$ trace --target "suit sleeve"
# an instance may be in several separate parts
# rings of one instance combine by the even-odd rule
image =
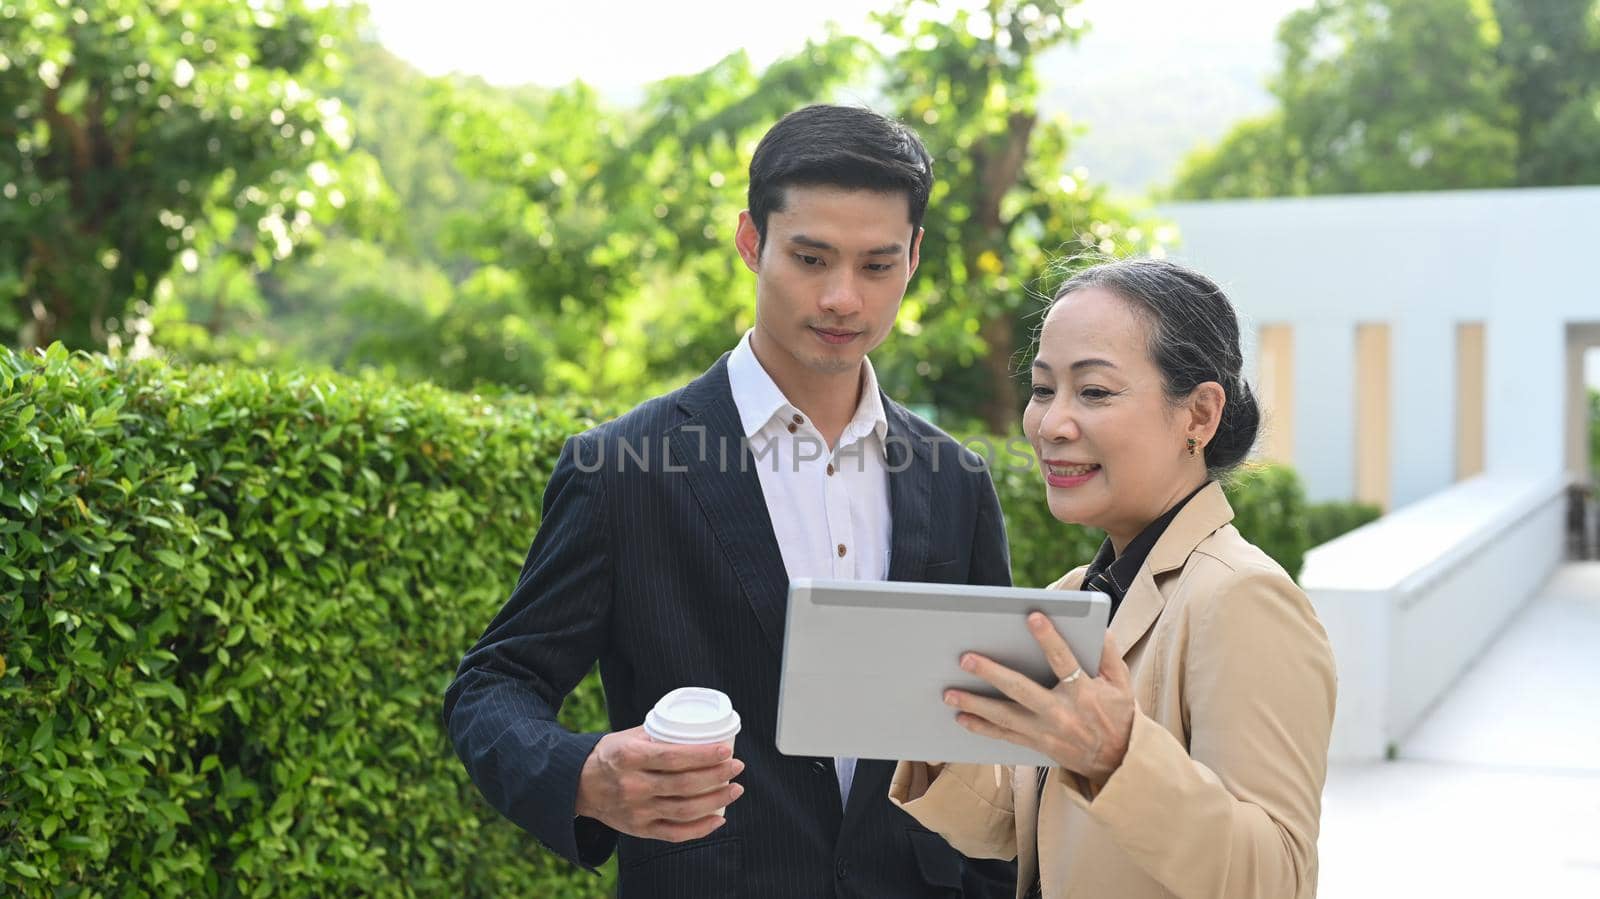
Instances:
[[[609,525],[602,471],[583,472],[577,461],[597,459],[600,450],[582,435],[567,440],[545,491],[541,524],[513,593],[475,646],[466,654],[445,696],[444,717],[454,747],[476,786],[495,809],[570,862],[591,868],[606,860],[615,846],[616,833],[598,822],[574,816],[579,773],[602,734],[573,734],[556,721],[563,700],[594,665],[605,644],[612,591]]]
[[[1127,757],[1092,799],[1066,784],[1067,795],[1088,810],[1132,858],[1173,894],[1184,899],[1282,899],[1315,895],[1320,807],[1335,700],[1335,675],[1330,645],[1304,594],[1282,572],[1255,570],[1238,573],[1214,595],[1198,602],[1191,618],[1192,633],[1183,665],[1183,694],[1189,721],[1189,746],[1153,720],[1136,712]]]
[[[978,512],[969,572],[969,583],[976,585],[1012,586],[1012,582],[1008,541],[1005,522],[991,475],[987,468],[975,474]]]

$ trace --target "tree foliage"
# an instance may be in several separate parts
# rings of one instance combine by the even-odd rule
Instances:
[[[1071,259],[1085,253],[1153,249],[1153,231],[1107,200],[1105,190],[1068,163],[1069,133],[1066,122],[1041,118],[1035,61],[1043,51],[1074,40],[1084,27],[1073,13],[1079,2],[990,2],[977,9],[944,14],[929,0],[905,0],[876,18],[887,36],[901,45],[885,62],[885,91],[894,112],[919,130],[934,157],[938,180],[925,225],[922,266],[898,325],[910,339],[886,356],[886,382],[898,393],[944,409],[965,411],[995,434],[1016,429],[1020,404],[1014,360],[1051,279],[1046,274],[1054,259]]]
[[[1215,146],[1195,151],[1182,166],[1172,193],[1185,199],[1592,183],[1600,180],[1600,4],[1585,0],[1320,0],[1286,18],[1278,32],[1285,62],[1271,85],[1280,107],[1269,115],[1241,123]]]
[[[29,0],[30,24],[7,50],[6,88],[41,109],[53,90],[39,76],[46,31],[59,36],[64,60],[86,58],[103,35],[105,64],[71,70],[92,95],[101,69],[134,79],[130,101],[112,112],[141,167],[106,162],[81,176],[117,197],[117,216],[103,221],[70,202],[70,179],[36,184],[40,202],[0,221],[8,242],[0,278],[21,344],[56,336],[72,347],[171,352],[191,359],[378,369],[457,388],[491,385],[540,393],[573,392],[631,401],[683,382],[734,343],[753,318],[751,279],[731,246],[752,152],[761,134],[785,113],[812,102],[866,103],[917,127],[937,162],[922,268],[909,291],[897,335],[876,356],[885,386],[961,429],[1014,430],[1020,403],[1012,358],[1027,339],[1052,257],[1159,248],[1155,227],[1110,202],[1088,172],[1070,165],[1070,125],[1040,116],[1035,62],[1044,50],[1072,42],[1083,27],[1074,0],[997,0],[950,9],[925,0],[896,0],[861,34],[830,30],[765,68],[736,51],[704,70],[651,84],[638,104],[619,108],[580,82],[554,89],[492,87],[473,78],[423,76],[357,33],[357,15],[298,0],[275,0],[256,11],[220,0],[127,8],[138,38],[123,35],[122,0],[95,0],[81,17],[43,0]],[[58,171],[61,141],[24,145],[29,172]]]
[[[348,120],[340,103],[313,90],[310,84],[338,63],[334,52],[352,25],[348,8],[297,0],[149,2],[142,0],[16,0],[0,7],[0,127],[0,323],[23,346],[61,340],[74,347],[104,347],[116,337],[117,319],[127,322],[130,304],[152,300],[159,281],[176,265],[193,271],[201,258],[232,256],[261,268],[286,257],[313,232],[314,223],[365,194],[365,186],[345,183],[338,163],[349,143]]]
[[[867,102],[917,128],[935,159],[936,186],[926,220],[922,265],[899,317],[899,334],[876,356],[884,384],[897,395],[942,411],[953,424],[983,421],[992,431],[1014,430],[1019,404],[1012,360],[1035,309],[1040,278],[1053,254],[1151,248],[1154,232],[1111,204],[1083,170],[1069,170],[1067,124],[1040,119],[1034,65],[1039,53],[1076,36],[1075,2],[994,2],[949,13],[924,0],[906,0],[878,16],[872,39],[832,32],[762,71],[739,52],[696,74],[654,84],[638,109],[612,114],[581,84],[520,104],[503,97],[447,98],[444,125],[472,175],[496,185],[493,200],[460,236],[482,264],[500,266],[525,285],[531,313],[555,316],[554,332],[582,329],[596,336],[587,348],[564,352],[550,375],[556,385],[593,385],[628,397],[683,380],[733,343],[751,321],[750,281],[730,245],[750,156],[760,135],[780,116],[809,102]]]

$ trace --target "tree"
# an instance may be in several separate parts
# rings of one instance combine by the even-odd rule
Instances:
[[[138,0],[22,0],[0,8],[0,128],[0,324],[26,347],[61,340],[73,347],[104,348],[131,304],[148,301],[176,261],[224,253],[265,261],[284,257],[349,198],[341,191],[340,158],[350,139],[342,106],[307,86],[336,62],[332,50],[353,25],[349,8],[300,0],[262,0],[247,5],[223,0],[152,4]]]
[[[439,129],[452,140],[463,170],[489,187],[485,204],[457,221],[449,245],[471,252],[474,261],[516,278],[528,316],[540,318],[561,349],[552,356],[547,389],[571,389],[634,398],[657,385],[679,381],[734,340],[750,305],[740,263],[732,251],[732,230],[743,200],[737,191],[760,133],[786,111],[827,98],[831,88],[863,69],[872,56],[864,41],[835,33],[809,43],[801,52],[759,71],[741,50],[699,73],[666,79],[650,87],[639,109],[610,110],[581,82],[555,91],[493,92],[463,82],[439,86],[435,93]]]
[[[551,384],[628,399],[683,381],[735,340],[752,321],[749,278],[730,246],[751,153],[761,134],[786,112],[815,101],[860,102],[871,83],[877,106],[916,127],[935,158],[937,184],[927,219],[922,266],[898,319],[906,340],[892,340],[875,356],[883,382],[897,395],[943,411],[948,425],[1013,430],[1020,410],[1013,359],[1033,311],[1040,277],[1054,254],[1153,247],[1153,230],[1112,206],[1082,170],[1069,171],[1067,125],[1040,120],[1033,66],[1038,54],[1081,30],[1072,0],[1039,3],[995,0],[976,10],[941,11],[925,0],[906,0],[876,19],[883,34],[867,40],[830,31],[795,55],[758,71],[744,53],[734,53],[704,71],[652,85],[637,111],[610,111],[582,84],[528,97],[441,91],[441,130],[454,140],[466,171],[496,187],[457,238],[479,261],[515,275],[525,288],[529,315],[542,316],[562,351],[551,356]]]
[[[468,78],[423,76],[377,47],[341,32],[329,46],[353,65],[303,82],[355,126],[337,160],[303,164],[326,179],[336,162],[339,191],[363,183],[367,223],[346,213],[316,229],[323,239],[285,259],[261,254],[254,219],[229,205],[250,179],[227,177],[205,205],[192,242],[151,265],[154,303],[139,338],[191,358],[371,367],[460,388],[489,383],[534,392],[574,391],[627,402],[681,383],[733,342],[754,319],[749,276],[730,246],[750,157],[761,134],[785,113],[811,102],[866,102],[917,127],[933,155],[938,184],[925,225],[924,261],[899,318],[901,335],[874,355],[885,386],[959,429],[1013,430],[1020,406],[1014,363],[1055,257],[1157,248],[1156,230],[1108,201],[1086,171],[1069,166],[1070,125],[1038,115],[1035,59],[1084,28],[1072,0],[996,0],[951,12],[925,0],[901,0],[865,38],[832,30],[763,70],[740,51],[699,72],[651,84],[637,108],[612,108],[587,86],[503,89]],[[305,161],[280,161],[285,180]],[[381,215],[388,197],[407,214]]]
[[[1285,63],[1271,85],[1280,107],[1274,114],[1239,125],[1215,147],[1195,151],[1181,167],[1173,193],[1182,198],[1289,195],[1578,183],[1600,180],[1600,96],[1595,87],[1600,70],[1600,27],[1595,0],[1322,0],[1287,17],[1278,30]]]
[[[1589,0],[1496,0],[1494,7],[1503,34],[1498,56],[1509,77],[1507,92],[1515,111],[1518,143],[1517,183],[1527,185],[1600,183],[1600,3]]]
[[[904,0],[875,20],[901,48],[885,60],[886,94],[901,118],[917,128],[934,157],[938,181],[925,224],[922,265],[900,320],[900,329],[917,340],[886,355],[885,380],[898,392],[974,418],[993,434],[1015,430],[1021,408],[1015,359],[1052,258],[1151,248],[1153,232],[1107,201],[1104,189],[1091,184],[1084,170],[1069,171],[1067,124],[1040,119],[1036,58],[1047,49],[1075,39],[1085,26],[1075,11],[1079,0],[990,0],[979,8],[939,17],[931,0]]]

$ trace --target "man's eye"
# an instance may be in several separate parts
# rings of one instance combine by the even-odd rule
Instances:
[[[816,266],[822,263],[820,257],[802,254],[797,254],[797,258],[806,266]]]
[[[893,268],[893,263],[875,263],[873,264],[868,264],[867,267],[870,271],[879,273],[888,272]]]

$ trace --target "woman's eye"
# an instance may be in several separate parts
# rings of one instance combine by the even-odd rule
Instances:
[[[821,264],[822,261],[820,257],[801,254],[797,254],[797,258],[801,261],[803,265],[813,267]]]
[[[1031,389],[1031,394],[1034,399],[1043,400],[1049,399],[1053,394],[1054,391],[1048,387],[1040,385],[1034,385]]]
[[[1080,390],[1080,396],[1087,400],[1094,401],[1103,400],[1113,395],[1104,388],[1092,387]]]

